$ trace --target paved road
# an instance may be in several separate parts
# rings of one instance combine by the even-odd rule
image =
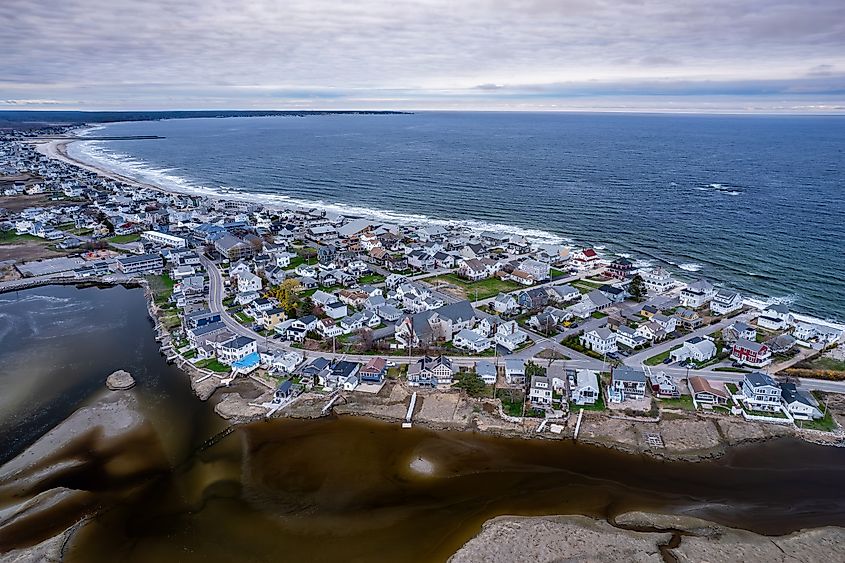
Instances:
[[[701,327],[686,335],[675,339],[666,341],[631,356],[624,360],[624,363],[631,366],[639,366],[646,360],[654,356],[670,350],[683,342],[696,336],[706,336],[716,331],[720,331],[726,327],[738,321],[747,322],[759,313],[755,312],[747,312],[729,319],[724,319],[711,325]]]

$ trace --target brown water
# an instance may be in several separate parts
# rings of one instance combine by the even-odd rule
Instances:
[[[58,459],[83,459],[85,463],[44,484],[44,488],[60,485],[91,491],[80,510],[49,511],[30,526],[0,535],[0,552],[37,542],[72,522],[74,516],[99,506],[105,509],[81,528],[66,550],[67,561],[431,561],[444,560],[477,531],[485,520],[500,514],[584,514],[604,518],[633,509],[691,514],[764,533],[777,534],[818,525],[845,525],[845,493],[839,485],[845,477],[845,451],[786,440],[738,449],[719,461],[695,464],[669,463],[566,442],[493,438],[469,433],[434,432],[353,418],[310,420],[278,420],[244,426],[206,450],[195,453],[200,444],[223,428],[204,405],[185,394],[185,377],[163,364],[154,347],[143,355],[147,368],[138,388],[141,405],[151,424],[116,444],[90,438],[56,455]],[[115,296],[131,305],[141,294],[121,289]],[[86,300],[91,290],[74,290],[76,300]],[[152,337],[148,327],[135,336],[141,340]],[[117,349],[109,353],[118,356],[127,352]]]

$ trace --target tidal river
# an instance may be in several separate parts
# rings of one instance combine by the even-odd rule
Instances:
[[[781,534],[802,528],[845,524],[845,452],[786,439],[737,449],[717,461],[698,463],[663,462],[569,442],[495,438],[471,433],[437,432],[354,418],[274,421],[243,426],[208,448],[201,445],[226,427],[207,404],[193,398],[185,377],[160,358],[140,290],[51,287],[0,296],[0,376],[3,461],[10,459],[77,408],[102,397],[105,377],[115,369],[129,369],[139,382],[132,393],[147,426],[105,446],[101,434],[85,433],[70,445],[56,450],[49,463],[63,469],[41,479],[29,496],[58,487],[87,491],[84,504],[51,507],[11,530],[0,527],[0,553],[38,543],[70,526],[85,514],[98,514],[80,526],[65,548],[65,559],[72,562],[123,561],[443,561],[479,530],[483,521],[500,514],[583,514],[604,519],[634,509],[693,515],[766,534]],[[18,501],[0,490],[0,511]]]

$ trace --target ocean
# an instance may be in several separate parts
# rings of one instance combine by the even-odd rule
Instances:
[[[163,140],[95,141],[71,144],[71,156],[153,183],[180,190],[315,207],[397,223],[443,224],[460,223],[476,230],[500,230],[537,240],[593,246],[607,255],[629,256],[637,266],[664,265],[688,281],[700,276],[743,293],[786,300],[797,310],[830,319],[845,319],[845,186],[845,121],[842,117],[667,115],[550,113],[423,112],[406,115],[339,115],[170,120],[108,124],[91,133],[103,135],[159,135]]]

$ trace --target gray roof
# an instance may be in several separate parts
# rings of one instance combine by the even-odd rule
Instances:
[[[612,374],[613,380],[636,382],[640,382],[645,383],[646,379],[645,374],[642,370],[635,369],[625,365],[621,365],[613,369]]]
[[[753,387],[767,386],[771,386],[778,387],[777,383],[772,377],[767,374],[760,372],[752,372],[754,373],[747,374],[746,377],[747,382]]]

